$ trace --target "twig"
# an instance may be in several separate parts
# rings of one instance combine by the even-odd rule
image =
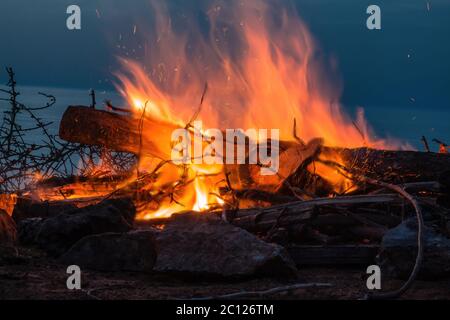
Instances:
[[[241,190],[234,190],[234,194],[236,198],[241,199],[247,199],[257,201],[261,201],[268,202],[273,204],[277,204],[293,202],[299,199],[288,195],[278,194],[280,193],[274,193],[262,190],[254,189],[245,189]]]
[[[437,139],[433,139],[433,143],[434,142],[439,144],[439,153],[444,154],[448,153],[448,149],[449,147],[446,143],[442,141]]]
[[[282,292],[286,292],[299,289],[314,288],[327,288],[335,286],[330,283],[302,283],[304,284],[299,284],[277,287],[266,290],[260,291],[242,291],[223,295],[206,297],[194,298],[190,300],[214,300],[218,299],[219,300],[234,299],[251,297],[255,296],[260,297],[271,295]]]
[[[430,152],[430,150],[428,142],[425,136],[424,137],[423,135],[421,139],[424,145],[426,152]]]
[[[129,288],[135,288],[135,284],[131,284],[126,283],[122,284],[113,284],[108,286],[102,287],[93,288],[89,289],[81,289],[82,293],[83,292],[89,297],[94,300],[103,300],[102,298],[94,294],[93,293],[97,291],[104,290],[118,289]]]
[[[298,138],[297,131],[297,127],[296,118],[294,118],[293,129],[293,135],[294,139],[298,142],[303,146],[305,146],[306,145],[304,141],[299,137]]]
[[[113,106],[111,101],[109,100],[105,100],[104,102],[107,108],[113,111],[117,111],[127,113],[133,113],[128,109],[122,108],[114,106]]]
[[[208,83],[205,83],[204,89],[201,96],[200,102],[198,108],[188,123],[187,123],[185,128],[188,129],[192,127],[192,123],[196,120],[202,109],[204,100],[208,90]]]
[[[363,140],[363,145],[365,146],[367,145],[365,136],[361,129],[359,127],[356,123],[357,122],[353,121],[352,122],[353,125],[361,136],[361,137]]]
[[[91,108],[94,108],[95,110],[96,104],[96,97],[94,89],[92,89],[90,90],[91,104]]]
[[[447,147],[448,145],[444,142],[438,139],[434,138],[432,141],[436,143],[444,146]]]

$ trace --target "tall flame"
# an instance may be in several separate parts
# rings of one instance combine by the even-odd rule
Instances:
[[[227,1],[210,7],[204,20],[195,24],[192,17],[178,15],[176,21],[172,19],[170,9],[160,2],[152,1],[154,24],[145,37],[147,55],[139,61],[121,58],[122,71],[116,74],[119,81],[117,87],[139,116],[145,106],[150,117],[184,126],[196,111],[202,91],[207,82],[208,88],[199,117],[207,126],[217,128],[275,128],[280,130],[280,139],[293,140],[293,124],[295,118],[301,139],[307,140],[321,136],[328,146],[352,147],[369,146],[379,148],[387,148],[384,142],[373,139],[361,113],[355,122],[345,115],[338,102],[339,94],[330,72],[325,74],[319,50],[307,28],[297,15],[267,1],[250,1]],[[221,199],[210,195],[216,192],[214,182],[206,182],[200,172],[206,168],[190,166],[188,175],[192,176],[194,192],[185,191],[181,201],[186,209],[203,210],[208,209],[211,203],[221,203]],[[160,210],[145,214],[146,218],[166,216],[181,208],[179,202],[160,206]],[[332,172],[319,168],[330,180],[343,179],[334,177]],[[176,183],[178,176],[170,175],[162,183]]]

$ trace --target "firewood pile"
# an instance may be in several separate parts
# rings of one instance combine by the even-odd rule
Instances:
[[[368,265],[378,263],[393,275],[410,278],[396,294],[402,293],[416,277],[449,277],[450,271],[450,155],[443,153],[375,150],[368,148],[349,149],[324,146],[320,138],[306,143],[297,138],[293,141],[280,141],[280,169],[278,175],[268,177],[258,176],[258,165],[224,165],[223,180],[216,196],[222,200],[221,205],[212,206],[200,213],[189,208],[165,217],[150,219],[137,219],[142,208],[156,208],[164,200],[177,201],[178,190],[190,182],[182,181],[176,187],[162,186],[158,193],[146,187],[157,181],[160,168],[172,165],[164,160],[151,172],[141,172],[135,162],[147,155],[163,160],[169,152],[159,147],[158,140],[167,138],[177,126],[145,118],[136,118],[120,110],[108,111],[98,110],[94,107],[70,106],[62,117],[58,138],[47,136],[53,141],[46,159],[37,156],[38,145],[26,151],[26,145],[20,145],[21,153],[13,153],[15,143],[20,142],[20,131],[14,125],[3,130],[8,141],[1,146],[9,160],[8,165],[26,155],[32,164],[29,168],[50,168],[38,180],[29,185],[17,165],[14,170],[21,180],[15,186],[13,176],[3,174],[2,178],[11,188],[0,188],[0,245],[17,244],[39,248],[60,262],[103,271],[161,272],[196,277],[238,278],[259,275],[282,277],[295,277],[297,268],[314,265]],[[75,152],[78,156],[78,163],[93,164],[93,152],[110,155],[108,162],[115,162],[118,170],[84,170],[78,175],[63,169]],[[338,188],[322,174],[325,169],[344,182]],[[16,100],[11,100],[16,113],[25,110]],[[155,135],[142,134],[143,122]],[[39,122],[38,129],[45,131],[45,123]]]

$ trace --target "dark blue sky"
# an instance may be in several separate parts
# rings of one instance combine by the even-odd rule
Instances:
[[[335,56],[339,64],[339,71],[343,86],[342,103],[350,108],[360,105],[367,107],[374,106],[404,108],[450,109],[450,0],[430,0],[431,10],[427,10],[426,0],[293,0],[295,6],[326,54]],[[125,37],[131,33],[136,19],[146,19],[148,0],[0,0],[0,66],[14,66],[22,85],[52,86],[72,88],[89,88],[110,89],[111,71],[116,69],[114,54],[118,53],[110,38],[122,32]],[[74,32],[65,29],[66,9],[69,4],[78,4],[82,9],[82,30]],[[382,10],[382,31],[369,31],[365,25],[367,16],[365,12],[368,4],[378,4]],[[204,0],[184,4],[187,10],[197,10],[209,2]],[[0,81],[5,83],[5,73],[0,71]],[[188,2],[175,0],[176,4]],[[96,8],[101,15],[97,17]]]

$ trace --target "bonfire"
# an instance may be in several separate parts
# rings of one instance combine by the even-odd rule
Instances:
[[[283,11],[276,22],[270,19],[265,4],[256,1],[257,5],[236,6],[226,10],[214,5],[208,13],[211,26],[206,38],[194,26],[188,35],[173,32],[168,14],[161,6],[155,7],[155,30],[147,36],[159,35],[146,46],[146,54],[140,61],[120,56],[121,69],[116,72],[116,85],[127,104],[119,107],[108,101],[101,107],[96,104],[94,91],[92,106],[69,106],[62,117],[58,136],[49,135],[46,124],[35,115],[37,110],[18,103],[13,70],[9,70],[11,111],[2,132],[2,208],[18,223],[22,243],[36,244],[53,256],[77,263],[81,261],[83,242],[106,232],[127,232],[133,229],[153,230],[160,242],[168,241],[163,232],[179,232],[183,228],[195,230],[210,223],[212,228],[199,233],[223,235],[216,227],[244,229],[260,241],[281,248],[286,266],[273,269],[284,274],[298,266],[311,265],[371,264],[384,242],[385,260],[407,274],[408,280],[396,291],[383,296],[398,296],[409,287],[424,263],[424,209],[443,237],[449,234],[448,184],[450,163],[446,144],[440,141],[440,153],[420,152],[400,141],[378,139],[365,120],[363,109],[359,110],[355,119],[346,114],[338,102],[339,91],[318,57],[319,49],[306,26],[292,13]],[[414,258],[404,262],[409,266],[400,268],[398,264],[401,254],[387,244],[386,236],[410,217],[415,219]],[[163,266],[154,267],[154,259],[145,260],[144,267],[162,271],[191,271],[195,273],[216,274],[219,267],[182,266],[168,252],[155,260]],[[47,140],[43,145],[25,143],[20,139],[25,129],[16,126],[15,114],[26,114],[36,120],[36,127],[27,129],[44,132]],[[190,148],[202,151],[194,156],[180,154],[184,161],[173,159],[178,141],[172,134],[183,129]],[[260,173],[274,164],[275,158],[252,157],[264,142],[267,157],[276,155],[277,167],[270,175]],[[250,135],[252,128],[278,130],[279,135]],[[109,220],[117,210],[122,213],[127,226]],[[106,268],[106,263],[96,263],[93,255],[86,264],[93,268]],[[135,241],[134,235],[122,236],[120,241]],[[45,107],[50,109],[55,99],[47,95],[49,102]],[[229,26],[229,21],[237,22],[237,31]],[[101,224],[90,218],[90,214],[97,215]],[[192,238],[188,235],[183,242],[188,246]],[[196,256],[195,248],[185,250]],[[229,234],[235,234],[236,229],[226,229]],[[248,241],[246,233],[239,241]]]

